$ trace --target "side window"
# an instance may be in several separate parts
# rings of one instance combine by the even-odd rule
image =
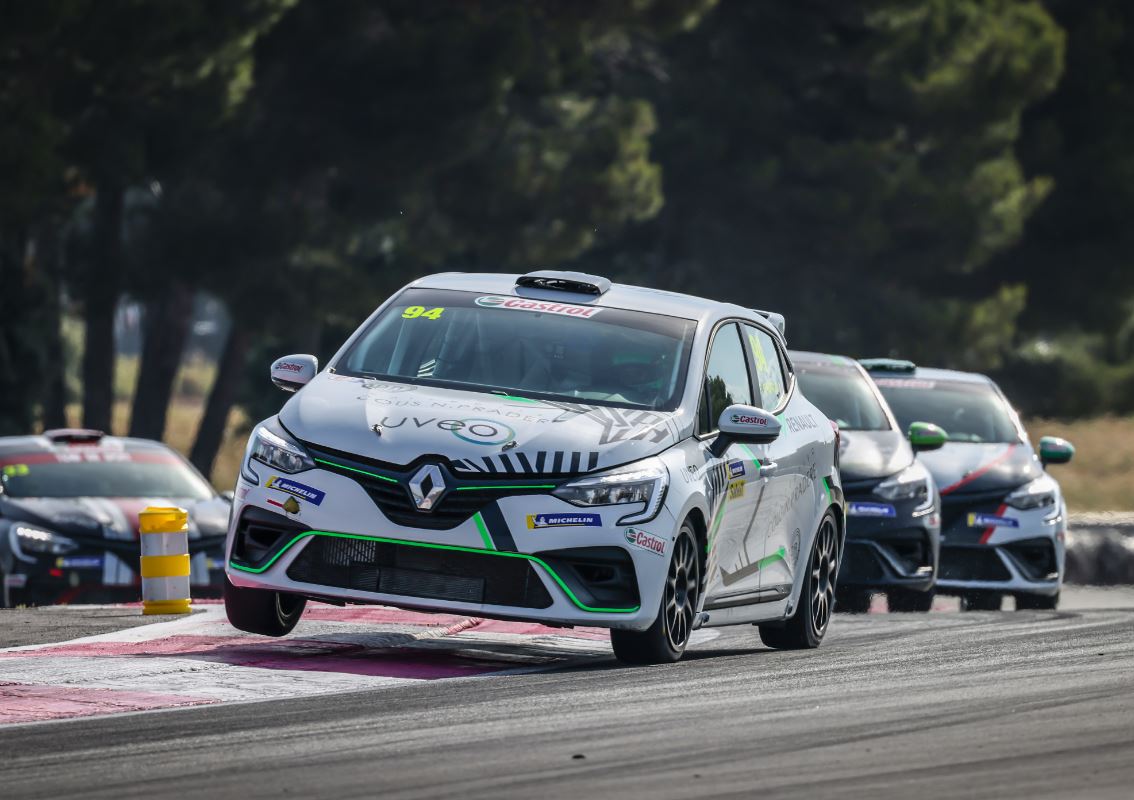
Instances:
[[[779,353],[771,336],[763,331],[753,326],[745,325],[746,339],[752,354],[756,372],[755,380],[762,408],[771,411],[779,407],[785,396],[787,385]]]
[[[705,434],[716,430],[719,417],[725,407],[734,404],[752,404],[752,394],[746,360],[737,325],[729,322],[716,332],[706,366],[706,389],[703,395],[698,416],[698,433]]]

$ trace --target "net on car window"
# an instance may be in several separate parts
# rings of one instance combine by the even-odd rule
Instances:
[[[340,373],[455,388],[496,391],[523,396],[671,411],[680,403],[695,321],[622,309],[448,290],[413,289],[405,291],[368,326],[334,367]]]

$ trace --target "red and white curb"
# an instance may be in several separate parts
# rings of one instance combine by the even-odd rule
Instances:
[[[247,635],[229,626],[221,605],[195,606],[196,613],[178,619],[65,642],[0,650],[0,724],[27,723],[78,717],[220,703],[291,698],[405,684],[413,682],[545,669],[581,660],[611,656],[607,630],[592,628],[557,629],[534,624],[493,621],[453,615],[416,613],[383,607],[310,606],[293,634],[277,639]]]

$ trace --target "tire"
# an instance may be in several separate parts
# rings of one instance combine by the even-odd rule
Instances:
[[[836,590],[834,607],[836,612],[856,614],[864,614],[869,612],[872,601],[872,593],[868,591],[847,589],[848,590]]]
[[[813,544],[800,595],[800,604],[791,617],[782,623],[759,625],[759,633],[764,644],[775,649],[811,649],[819,646],[829,625],[835,602],[835,586],[838,567],[838,530],[834,515],[829,510],[821,522]]]
[[[1060,597],[1060,593],[1058,592],[1053,595],[1049,596],[1030,594],[1019,594],[1015,596],[1016,606],[1016,610],[1054,610],[1058,608]]]
[[[1001,610],[1002,602],[1002,595],[994,592],[972,592],[961,595],[961,611],[997,611]]]
[[[268,590],[235,587],[225,576],[224,601],[228,620],[235,627],[246,632],[275,637],[283,636],[291,632],[299,621],[307,602],[306,598],[295,595]]]
[[[888,608],[890,612],[907,613],[928,613],[932,608],[935,597],[935,591],[931,590],[922,592],[907,590],[894,590],[887,593]]]
[[[678,661],[686,649],[696,616],[701,586],[701,568],[697,550],[697,539],[688,519],[682,526],[675,541],[657,617],[652,625],[644,631],[636,631],[612,629],[610,635],[615,657],[624,664],[640,664],[671,663]]]

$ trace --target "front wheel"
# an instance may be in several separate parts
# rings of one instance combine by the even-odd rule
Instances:
[[[1001,610],[1002,602],[1002,595],[994,592],[972,592],[961,595],[961,611],[997,611]]]
[[[932,608],[936,593],[932,590],[926,591],[892,590],[887,595],[888,608],[890,612],[909,613],[922,613],[929,612]]]
[[[610,630],[611,642],[616,658],[620,661],[631,664],[671,663],[680,659],[688,643],[697,609],[700,587],[700,564],[697,554],[696,539],[691,525],[687,520],[682,526],[674,545],[658,614],[653,624],[646,631]]]
[[[838,528],[833,514],[829,511],[824,517],[816,535],[800,595],[800,604],[791,617],[782,623],[759,625],[760,638],[766,646],[778,649],[808,649],[818,647],[822,640],[828,627],[835,600],[835,586],[838,567]]]
[[[1016,610],[1054,610],[1058,608],[1061,593],[1057,592],[1050,596],[1030,594],[1022,594],[1016,595]]]
[[[276,591],[236,587],[225,575],[224,600],[228,620],[233,626],[246,632],[275,637],[285,636],[294,629],[306,605],[306,598]]]

